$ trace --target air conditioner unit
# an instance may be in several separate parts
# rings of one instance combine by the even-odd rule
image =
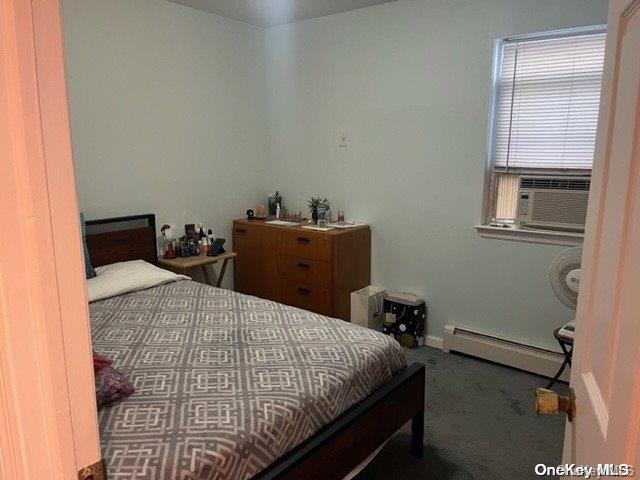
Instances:
[[[590,186],[590,178],[586,177],[552,176],[536,176],[522,175],[519,180],[517,212],[516,219],[523,226],[539,228],[584,231],[586,218],[588,198]]]

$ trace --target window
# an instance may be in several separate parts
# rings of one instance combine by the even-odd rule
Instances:
[[[604,27],[590,27],[509,38],[498,40],[495,49],[492,117],[490,122],[489,167],[483,223],[512,224],[516,218],[519,178],[521,174],[589,176],[593,161],[604,59],[605,34]]]

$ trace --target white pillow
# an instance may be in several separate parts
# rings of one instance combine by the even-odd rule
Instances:
[[[185,279],[190,281],[190,277],[180,275],[164,270],[142,260],[133,260],[135,261],[120,262],[95,268],[97,276],[93,278],[87,279],[87,288],[89,303],[99,300],[123,294]]]

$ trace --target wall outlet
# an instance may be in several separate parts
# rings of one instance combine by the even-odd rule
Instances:
[[[339,141],[338,146],[341,147],[347,147],[348,145],[348,136],[346,131],[341,131],[339,134]]]

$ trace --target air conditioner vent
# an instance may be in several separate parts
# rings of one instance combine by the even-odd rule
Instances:
[[[535,194],[535,200],[532,207],[531,221],[536,222],[541,222],[554,223],[560,222],[570,224],[583,222],[586,217],[588,199],[588,195],[584,193],[580,194],[569,192],[555,191],[551,192],[547,191],[540,191]]]
[[[523,176],[520,180],[520,187],[528,189],[545,189],[558,190],[589,191],[590,187],[590,179],[586,178],[584,179],[574,178],[550,177],[546,178],[540,177],[527,177]]]

